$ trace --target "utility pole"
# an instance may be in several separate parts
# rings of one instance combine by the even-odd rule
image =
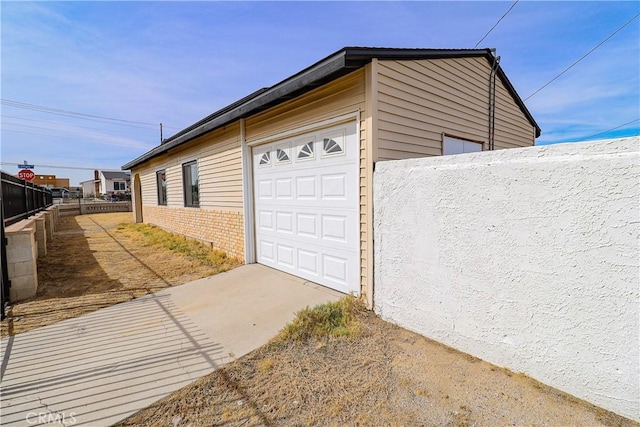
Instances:
[[[164,142],[163,141],[163,126],[161,122],[160,124],[160,143]]]

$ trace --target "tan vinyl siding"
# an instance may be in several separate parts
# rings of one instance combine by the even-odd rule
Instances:
[[[164,168],[166,173],[167,189],[167,206],[174,207],[184,207],[184,197],[182,173],[182,163],[188,161],[195,160],[195,157],[189,156],[183,157],[175,155],[177,156],[171,156],[162,168]]]
[[[357,111],[364,107],[364,69],[359,69],[330,83],[301,96],[260,113],[246,119],[246,139],[248,143],[302,126]]]
[[[142,218],[144,222],[154,224],[167,230],[206,242],[230,255],[242,260],[244,256],[244,242],[242,200],[242,177],[239,123],[233,123],[194,140],[133,169],[133,176],[139,173],[142,193]],[[198,208],[184,207],[184,196],[182,172],[182,164],[193,160],[197,160],[199,181],[200,203]],[[167,206],[158,206],[156,173],[160,170],[165,170],[167,182]]]
[[[457,58],[449,59],[402,61],[379,61],[378,84],[378,160],[388,160],[440,155],[442,151],[442,133],[476,141],[488,142],[488,84],[490,73],[490,64],[483,58]],[[496,92],[495,148],[504,148],[534,145],[533,128],[499,79],[496,80]]]
[[[365,66],[365,108],[361,115],[361,145],[360,168],[360,232],[361,274],[361,287],[366,298],[367,306],[372,310],[374,301],[373,264],[373,207],[371,203],[373,191],[373,165],[377,155],[378,122],[378,59],[373,59],[371,63]]]
[[[200,208],[211,209],[221,209],[242,212],[242,182],[241,151],[239,137],[239,123],[234,123],[203,136],[171,153],[171,163],[167,168],[167,180],[168,206],[184,207],[184,198],[182,184],[182,164],[197,159],[199,184]]]
[[[139,173],[140,179],[142,202],[143,205],[157,205],[158,199],[157,200],[156,177],[155,172],[162,168],[163,160],[162,158],[158,158],[146,163],[141,167],[137,167],[132,170],[132,177]]]
[[[157,205],[156,171],[164,169],[166,173],[167,185],[167,207],[184,207],[184,197],[182,171],[182,164],[197,159],[199,180],[200,204],[201,209],[215,209],[242,212],[242,180],[241,153],[239,137],[239,123],[234,123],[199,138],[147,163],[142,167],[134,169],[133,173],[139,173],[141,181],[143,205]]]
[[[535,138],[535,130],[516,104],[512,101],[512,97],[498,79],[496,86],[496,105],[497,105],[495,117],[495,149],[532,146]]]

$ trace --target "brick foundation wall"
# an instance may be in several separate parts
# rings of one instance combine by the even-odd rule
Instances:
[[[217,210],[202,208],[184,208],[143,205],[143,219],[145,223],[156,225],[166,230],[205,242],[210,244],[215,248],[226,252],[229,256],[236,257],[244,262],[244,233],[243,214],[239,212]]]

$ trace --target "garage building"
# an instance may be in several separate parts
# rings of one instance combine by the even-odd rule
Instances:
[[[509,81],[491,49],[417,49],[345,47],[272,87],[264,88],[216,112],[167,139],[158,146],[121,167],[132,172],[134,219],[207,242],[247,263],[257,262],[346,293],[364,294],[372,306],[373,288],[373,259],[372,182],[375,162],[381,161],[530,146],[540,134],[540,129]]]

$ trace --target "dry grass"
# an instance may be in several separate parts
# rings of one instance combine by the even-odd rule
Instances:
[[[178,285],[230,269],[238,265],[238,261],[199,242],[186,239],[164,231],[160,228],[131,223],[131,213],[109,213],[60,218],[54,239],[48,246],[48,255],[38,260],[38,292],[34,298],[13,304],[9,309],[7,319],[2,322],[0,331],[3,336],[20,333],[145,295],[166,287]]]
[[[359,332],[359,327],[360,323],[356,320],[358,314],[367,310],[361,302],[353,297],[346,297],[338,301],[328,303],[312,308],[308,308],[299,312],[294,320],[283,329],[274,339],[271,343],[277,343],[291,341],[303,342],[311,338],[320,339],[335,337],[356,337]]]
[[[521,375],[508,376],[503,370],[477,359],[471,361],[466,355],[385,322],[366,310],[354,299],[346,298],[336,304],[327,304],[299,313],[297,319],[267,345],[184,388],[122,422],[119,426],[253,426],[298,425],[339,426],[345,425],[468,426],[538,425],[559,426],[597,426],[608,425],[631,426],[638,424],[609,413],[609,421],[603,417],[602,410],[549,388],[534,386],[535,382]]]
[[[116,230],[116,234],[128,238],[145,246],[150,246],[158,250],[168,250],[175,254],[180,254],[189,259],[197,261],[200,265],[210,267],[212,274],[227,271],[238,265],[238,260],[230,257],[225,252],[214,249],[198,241],[192,239],[188,239],[183,236],[167,232],[158,227],[147,224],[124,223],[117,226]]]

